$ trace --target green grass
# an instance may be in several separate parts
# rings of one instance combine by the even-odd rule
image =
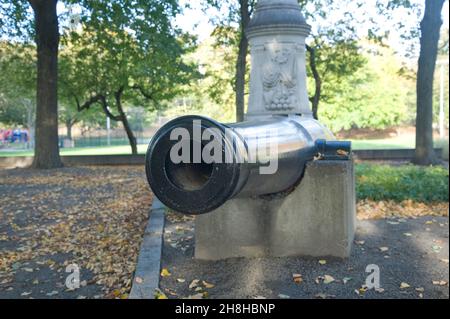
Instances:
[[[369,199],[377,201],[382,200],[392,200],[400,202],[409,199],[420,202],[448,202],[449,198],[448,191],[449,191],[448,182],[449,175],[448,170],[441,167],[426,167],[424,168],[411,165],[394,167],[385,165],[363,164],[357,164],[355,169],[357,181],[357,193],[358,199]],[[129,154],[130,150],[129,146],[115,146],[111,147],[84,148],[64,149],[61,150],[61,154],[66,156],[85,155]],[[0,156],[33,156],[33,151],[0,152]],[[148,145],[139,145],[139,153],[144,154]],[[358,141],[364,145],[370,145],[365,141]],[[392,146],[397,144],[388,144]]]
[[[445,168],[439,167],[419,167],[411,165],[394,167],[385,165],[361,164],[356,165],[357,191],[358,199],[385,200],[392,200],[400,202],[406,200],[412,200],[420,202],[448,202],[449,198],[449,189],[448,184],[449,172]]]
[[[81,148],[71,148],[61,149],[60,154],[63,156],[78,156],[101,155],[120,155],[131,154],[130,146],[107,146],[105,147]],[[0,157],[9,157],[22,156],[24,157],[29,156],[33,156],[34,152],[31,150],[4,151],[0,150]],[[138,152],[144,155],[147,149],[147,145],[138,145]]]
[[[415,149],[415,137],[409,135],[407,136],[399,136],[394,138],[374,140],[352,140],[353,145],[353,149],[357,150],[380,149]]]
[[[408,136],[400,136],[395,138],[375,140],[352,140],[354,150],[383,149],[415,149],[415,142],[414,137]],[[130,146],[124,145],[126,146],[112,146],[90,147],[80,147],[69,149],[61,149],[61,155],[70,156],[97,155],[116,155],[131,154]],[[33,156],[33,151],[20,150],[14,151],[2,151],[0,148],[0,157],[29,156]],[[145,154],[148,145],[138,145],[138,152],[141,154]],[[442,147],[448,145],[448,141],[437,141],[435,146]],[[447,148],[447,155],[448,153],[448,146]]]

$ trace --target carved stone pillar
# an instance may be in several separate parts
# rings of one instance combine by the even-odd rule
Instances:
[[[252,66],[251,71],[249,104],[247,119],[251,119],[271,115],[299,115],[311,118],[312,114],[307,92],[306,75],[306,54],[305,39],[309,35],[311,28],[306,22],[300,10],[297,0],[259,0],[254,15],[246,32],[250,45]]]

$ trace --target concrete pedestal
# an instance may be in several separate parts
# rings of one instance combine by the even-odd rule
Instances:
[[[349,257],[354,238],[356,221],[356,207],[354,166],[353,161],[315,161],[307,164],[304,178],[292,193],[283,197],[279,196],[272,198],[241,198],[233,199],[217,210],[209,214],[198,216],[196,220],[195,232],[196,236],[195,258],[205,260],[217,260],[235,257],[262,257],[305,256],[320,257],[331,256],[344,258]]]

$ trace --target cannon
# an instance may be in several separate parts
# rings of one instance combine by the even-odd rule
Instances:
[[[149,146],[146,158],[146,173],[149,184],[155,194],[166,206],[180,213],[196,215],[211,212],[224,204],[230,199],[240,197],[251,197],[287,193],[301,181],[307,162],[316,159],[348,159],[351,149],[351,142],[335,141],[333,134],[316,120],[297,116],[279,116],[233,124],[222,124],[208,118],[197,116],[186,116],[174,120],[165,125],[156,133]]]
[[[235,257],[333,256],[343,258],[349,257],[356,230],[356,200],[354,166],[351,154],[351,143],[337,140],[327,128],[314,118],[307,92],[306,41],[311,29],[302,14],[297,0],[258,0],[251,20],[245,32],[250,45],[251,67],[247,112],[243,123],[225,124],[200,116],[183,116],[168,123],[159,130],[151,141],[146,156],[146,176],[156,197],[174,212],[195,215],[195,258],[203,260],[217,260]]]

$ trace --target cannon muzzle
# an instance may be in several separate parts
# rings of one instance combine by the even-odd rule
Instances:
[[[174,120],[165,125],[156,133],[149,146],[146,158],[146,172],[149,184],[155,194],[166,206],[180,213],[196,215],[210,212],[216,209],[233,197],[246,197],[275,194],[289,190],[301,180],[307,162],[319,157],[334,159],[348,158],[351,151],[351,143],[336,142],[332,133],[318,122],[310,118],[277,116],[269,117],[265,119],[234,124],[222,124],[208,118],[197,116],[186,116]]]

